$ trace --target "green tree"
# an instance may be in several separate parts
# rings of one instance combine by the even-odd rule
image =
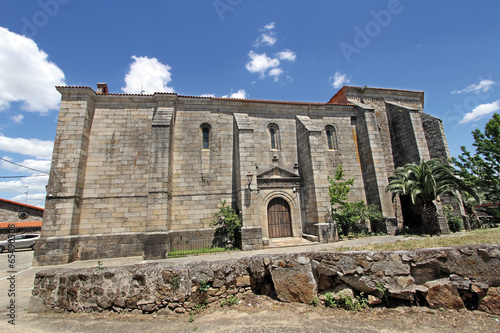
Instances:
[[[342,164],[338,164],[334,178],[328,176],[330,203],[332,207],[332,216],[337,224],[338,233],[347,236],[351,231],[364,233],[366,227],[359,221],[363,222],[367,219],[374,221],[379,221],[383,219],[383,217],[378,207],[373,205],[367,206],[364,201],[350,202],[347,201],[347,197],[354,182],[354,178],[350,178],[344,181],[343,179],[344,175]]]
[[[226,206],[226,200],[221,201],[221,206],[218,212],[214,214],[213,220],[210,224],[211,227],[216,227],[215,232],[215,236],[224,237],[222,244],[217,244],[218,246],[233,247],[236,243],[236,238],[240,231],[242,224],[240,219],[238,215],[234,209],[229,206]]]
[[[330,184],[329,189],[330,203],[334,212],[338,211],[338,207],[346,204],[348,194],[352,186],[353,186],[354,178],[350,178],[344,182],[342,179],[344,175],[342,163],[337,166],[336,172],[334,178],[328,176],[328,180]]]
[[[432,159],[428,161],[422,160],[419,164],[415,163],[409,163],[402,167],[396,169],[393,176],[389,177],[389,183],[387,191],[392,193],[393,200],[398,195],[405,195],[409,196],[413,204],[420,203],[421,207],[422,227],[423,231],[432,235],[440,233],[438,218],[437,208],[434,202],[440,195],[449,195],[459,201],[458,191],[468,192],[477,198],[475,191],[456,175],[456,171],[452,166],[444,164],[438,159]]]
[[[473,137],[475,141],[473,144],[476,150],[475,154],[471,154],[464,145],[461,148],[462,154],[457,158],[452,158],[452,162],[459,170],[459,176],[463,179],[470,185],[477,189],[484,197],[488,201],[495,203],[500,202],[500,115],[496,112],[485,126],[484,133],[477,129],[472,132]]]

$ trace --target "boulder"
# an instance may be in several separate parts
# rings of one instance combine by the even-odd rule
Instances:
[[[376,282],[374,281],[372,276],[364,276],[356,274],[352,275],[346,275],[342,277],[340,279],[351,287],[357,290],[362,292],[369,293],[374,291],[377,289],[376,284]]]
[[[382,301],[381,299],[377,297],[372,295],[368,295],[368,304],[369,306],[373,306],[378,305],[382,303]]]
[[[371,271],[375,274],[381,276],[385,275],[387,276],[402,275],[406,275],[410,274],[410,264],[401,262],[401,260],[398,255],[396,260],[380,261],[374,262],[371,267]]]
[[[317,267],[317,270],[318,274],[326,276],[335,276],[341,271],[339,267],[335,264],[337,263],[327,260],[322,260]]]
[[[340,300],[341,297],[349,297],[353,299],[354,299],[355,295],[354,296],[354,291],[349,285],[345,284],[340,284],[335,287],[332,293],[333,299],[338,300]]]
[[[268,271],[264,262],[264,258],[261,256],[253,256],[247,259],[246,259],[248,263],[248,267],[253,277],[257,279],[265,277],[268,273]]]
[[[209,282],[214,280],[214,272],[210,266],[210,262],[203,261],[201,262],[191,263],[187,265],[189,272],[189,276],[194,283],[199,283],[203,281],[205,282]]]
[[[246,287],[251,286],[251,277],[247,275],[244,276],[236,278],[236,287]]]
[[[428,288],[426,295],[426,299],[429,304],[431,308],[437,309],[438,308],[457,309],[461,309],[465,308],[463,301],[460,296],[456,288],[451,283],[449,278],[438,279],[440,280],[429,281],[423,285]]]
[[[487,292],[485,297],[480,300],[478,309],[485,312],[496,315],[500,315],[500,287],[490,287]]]
[[[317,286],[313,274],[311,265],[308,260],[304,260],[299,258],[298,260],[294,258],[278,259],[272,259],[271,275],[276,293],[279,300],[286,302],[297,302],[310,304],[317,293]]]
[[[168,316],[173,314],[173,313],[170,309],[166,308],[163,308],[161,309],[156,312],[158,316],[159,315],[163,315]]]

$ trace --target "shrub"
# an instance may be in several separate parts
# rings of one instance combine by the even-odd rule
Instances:
[[[351,203],[345,203],[332,214],[334,219],[337,223],[339,235],[347,236],[351,233],[358,234],[367,234],[368,230],[364,222],[367,219],[371,221],[375,224],[383,219],[382,215],[377,206],[371,205],[368,206],[362,201]]]
[[[202,292],[207,292],[210,287],[211,287],[210,283],[205,281],[206,280],[204,280],[200,281],[199,291],[200,290]]]
[[[340,299],[336,300],[331,292],[327,292],[325,295],[325,306],[330,307],[340,307],[350,311],[358,311],[368,306],[368,300],[364,297],[364,293],[362,291],[359,296],[354,297],[354,298],[341,292],[339,294],[339,298]]]
[[[370,220],[374,226],[377,225],[382,225],[382,223],[378,223],[384,219],[380,211],[376,206],[372,205],[367,206],[364,201],[360,201],[351,203],[346,200],[355,179],[353,178],[343,181],[344,174],[342,164],[338,164],[334,178],[328,176],[330,203],[332,207],[332,217],[337,224],[338,234],[346,236],[350,233],[367,234],[367,228],[365,224],[365,220]]]
[[[225,244],[222,244],[228,247],[233,247],[236,243],[236,238],[240,231],[242,225],[241,221],[239,217],[234,209],[226,205],[226,200],[222,200],[220,210],[215,214],[211,223],[210,224],[211,227],[216,227],[215,235],[226,236]]]
[[[176,276],[173,276],[168,279],[168,282],[171,286],[173,290],[178,290],[180,286],[180,282],[181,282],[180,278]]]
[[[327,292],[325,295],[326,299],[325,300],[325,306],[329,307],[333,307],[337,306],[336,300],[334,298],[332,293],[331,292]]]
[[[239,299],[234,295],[230,295],[227,299],[227,304],[230,306],[234,305],[239,303]]]
[[[338,306],[350,311],[358,311],[368,306],[368,300],[364,297],[364,293],[362,292],[357,296],[353,298],[353,297],[340,293],[340,299],[338,302]]]
[[[451,212],[453,211],[453,207],[449,205],[445,205],[444,207],[443,205],[443,211],[447,221],[450,231],[454,232],[458,232],[462,230],[463,230],[463,222],[461,218],[461,217],[452,214]]]

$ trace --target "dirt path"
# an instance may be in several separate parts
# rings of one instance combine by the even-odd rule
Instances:
[[[446,333],[475,332],[500,332],[499,316],[493,316],[479,311],[433,310],[421,307],[400,307],[392,309],[381,308],[365,309],[359,312],[350,312],[340,309],[334,309],[301,304],[286,304],[268,299],[242,301],[240,304],[221,308],[206,309],[199,313],[194,314],[192,322],[189,314],[164,316],[105,313],[99,314],[63,314],[25,315],[11,332],[118,332],[122,333],[147,331],[152,332],[256,332],[371,332],[442,332]]]
[[[164,316],[107,313],[87,314],[64,313],[58,314],[26,314],[35,272],[48,267],[37,267],[31,268],[32,252],[17,252],[17,261],[19,273],[16,277],[16,326],[8,325],[5,306],[8,301],[7,292],[8,288],[6,267],[1,266],[6,262],[5,254],[0,255],[0,305],[0,332],[118,332],[122,333],[133,332],[259,332],[437,332],[495,332],[500,333],[500,316],[493,316],[479,311],[433,310],[428,308],[402,307],[392,309],[380,308],[366,309],[359,312],[350,312],[340,309],[334,309],[301,304],[289,304],[276,301],[262,296],[251,295],[239,304],[231,306],[209,308],[194,314],[192,322],[189,314]],[[217,260],[249,255],[249,251],[189,258],[167,259],[164,263],[181,264],[195,260]],[[353,246],[365,243],[391,242],[402,240],[402,236],[381,236],[371,238],[333,243],[328,246]],[[282,252],[319,251],[323,245],[317,245],[313,247],[290,248],[255,251],[259,253]],[[105,266],[113,266],[142,262],[142,258],[126,258],[106,259]],[[95,267],[95,261],[70,263],[66,267]]]

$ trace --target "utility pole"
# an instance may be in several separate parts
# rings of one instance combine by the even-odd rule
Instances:
[[[27,189],[25,193],[26,193],[26,204],[28,204],[28,198],[29,186],[22,186],[24,187],[28,188]]]

